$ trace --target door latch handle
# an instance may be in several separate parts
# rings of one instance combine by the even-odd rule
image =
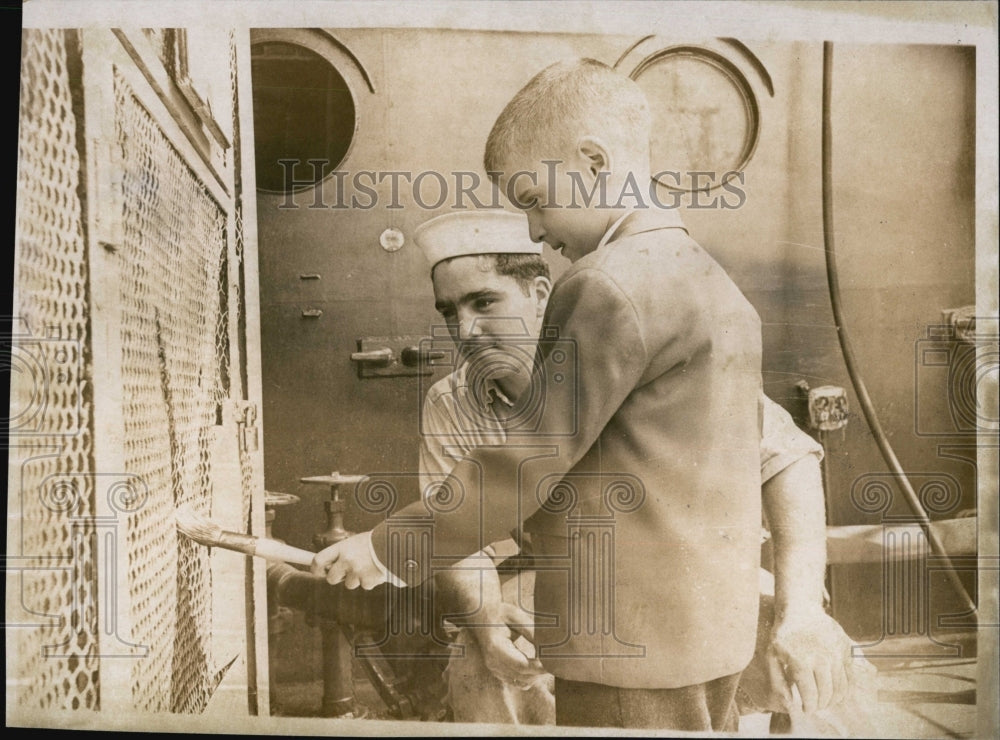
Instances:
[[[392,363],[394,356],[392,349],[387,347],[374,350],[353,352],[351,356],[352,361],[368,365],[384,366]]]
[[[418,335],[395,335],[358,337],[356,349],[351,355],[359,379],[432,375],[437,367],[429,361],[437,359],[444,365],[447,361],[448,353],[446,347],[440,346],[441,353],[437,352],[438,347],[424,341],[428,338]]]
[[[446,355],[445,351],[421,349],[415,346],[411,346],[403,349],[401,353],[401,362],[408,367],[414,367],[423,364],[427,364],[434,360],[444,359]]]

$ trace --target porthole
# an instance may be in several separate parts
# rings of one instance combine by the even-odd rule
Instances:
[[[624,53],[615,66],[630,76],[644,91],[651,107],[652,121],[650,152],[654,177],[660,185],[670,190],[691,192],[713,190],[745,170],[755,151],[760,134],[761,120],[757,94],[734,59],[750,66],[767,92],[773,96],[770,79],[763,67],[748,49],[734,40],[718,40],[710,43],[672,45],[650,35],[639,41]]]
[[[255,156],[257,186],[260,191],[280,193],[303,190],[313,186],[334,170],[346,159],[355,135],[357,120],[355,102],[344,76],[323,56],[305,47],[284,41],[268,41],[251,44]],[[314,166],[310,160],[318,160]]]

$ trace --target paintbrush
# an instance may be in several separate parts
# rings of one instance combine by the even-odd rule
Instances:
[[[178,530],[187,537],[204,546],[219,547],[270,560],[290,563],[307,566],[312,564],[314,553],[271,539],[225,530],[221,526],[193,510],[190,506],[183,506],[175,512],[175,521]]]

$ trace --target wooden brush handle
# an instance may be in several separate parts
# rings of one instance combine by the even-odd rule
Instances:
[[[256,538],[254,555],[265,559],[307,566],[311,565],[315,553],[286,544],[276,540],[264,538]]]

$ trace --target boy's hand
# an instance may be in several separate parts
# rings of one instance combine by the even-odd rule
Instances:
[[[776,621],[771,632],[767,656],[767,664],[772,690],[777,694],[788,712],[813,712],[837,705],[848,695],[857,670],[852,655],[852,642],[837,622],[817,607],[808,613],[798,613]],[[795,698],[793,689],[797,689],[799,699]]]
[[[311,566],[311,574],[325,578],[330,585],[342,582],[347,589],[355,589],[360,586],[367,590],[371,589],[387,581],[387,575],[374,561],[371,552],[370,532],[365,532],[347,538],[318,552],[314,557]]]
[[[500,603],[486,613],[488,624],[468,628],[480,646],[486,664],[490,671],[505,683],[527,690],[533,686],[538,677],[546,673],[541,663],[534,655],[532,616],[513,604]]]

